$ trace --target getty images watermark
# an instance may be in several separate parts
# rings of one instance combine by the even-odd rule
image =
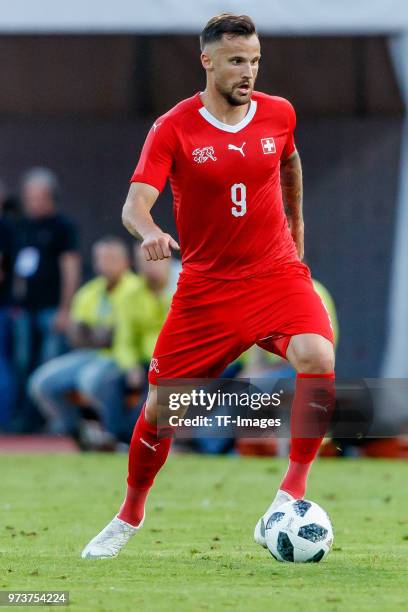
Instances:
[[[306,401],[293,402],[296,389],[296,379],[283,379],[272,377],[260,379],[188,379],[158,380],[158,423],[159,435],[175,435],[182,438],[215,437],[266,437],[287,438],[293,435],[304,437],[315,437],[327,434],[339,439],[356,439],[390,437],[408,435],[408,412],[406,399],[408,395],[408,379],[336,379],[335,386],[331,389],[327,379],[315,379],[301,384],[311,386],[306,392]],[[335,403],[331,400],[334,391]]]
[[[288,431],[289,424],[288,411],[282,408],[286,401],[287,391],[283,385],[272,389],[270,385],[264,389],[247,379],[180,379],[162,381],[158,386],[158,422],[159,436],[173,434],[180,438],[221,437],[262,437],[266,435],[279,435],[284,438],[284,434],[277,434],[281,429]]]
[[[281,419],[269,417],[252,417],[244,416],[238,412],[233,415],[229,414],[215,413],[217,408],[245,408],[256,412],[264,408],[280,406],[283,390],[270,394],[265,392],[251,393],[243,391],[226,391],[219,389],[215,391],[208,391],[202,388],[198,389],[194,388],[187,392],[173,391],[168,394],[168,411],[184,412],[184,409],[192,408],[215,412],[213,416],[198,414],[186,417],[179,414],[168,414],[167,424],[171,427],[211,428],[215,426],[222,428],[233,426],[248,428],[258,428],[263,429],[281,426]]]

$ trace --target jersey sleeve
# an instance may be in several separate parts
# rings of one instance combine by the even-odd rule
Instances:
[[[296,114],[294,109],[291,103],[287,101],[287,110],[288,128],[287,139],[281,156],[285,159],[289,157],[293,154],[296,149],[294,138],[294,132],[296,125]]]
[[[158,119],[153,125],[147,137],[143,147],[139,161],[131,178],[131,182],[139,182],[148,184],[156,188],[161,192],[164,188],[174,160],[175,146],[175,135],[170,120]]]

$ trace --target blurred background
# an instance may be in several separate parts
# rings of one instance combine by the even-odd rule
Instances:
[[[339,323],[336,372],[339,377],[408,377],[408,194],[405,110],[408,88],[408,7],[402,0],[344,1],[340,3],[264,1],[183,2],[179,0],[84,2],[74,0],[64,7],[50,0],[27,1],[0,2],[0,91],[1,311],[1,429],[9,434],[0,444],[10,444],[11,434],[32,433],[74,437],[84,448],[97,442],[106,450],[124,446],[143,399],[149,349],[164,317],[179,268],[175,260],[159,280],[151,271],[138,269],[137,253],[123,253],[133,244],[121,225],[121,209],[145,136],[155,118],[205,86],[205,76],[199,62],[198,34],[210,17],[222,11],[250,14],[261,36],[262,62],[256,89],[290,99],[298,114],[296,138],[304,169],[304,212],[306,228],[306,258],[314,277],[327,290]],[[133,356],[125,365],[112,352],[118,325],[111,317],[127,317],[110,304],[104,319],[93,292],[103,301],[110,292],[110,277],[94,246],[103,236],[108,247],[125,255],[114,283],[133,267],[155,316],[127,324],[139,329]],[[105,367],[91,381],[97,387],[115,367],[123,375],[114,393],[123,398],[120,417],[111,414],[88,380],[80,383],[72,374],[67,354],[105,349]],[[158,224],[174,235],[171,194],[168,188],[153,211]],[[74,407],[102,423],[92,434],[60,417]],[[96,275],[107,282],[83,299],[89,306],[72,308],[78,288]],[[257,357],[244,358],[239,371],[256,371]],[[47,353],[43,345],[58,334],[62,343]],[[121,419],[121,434],[108,424]],[[107,332],[103,338],[87,332],[98,329]],[[44,365],[63,357],[50,371]],[[55,383],[54,372],[59,372],[64,381]],[[59,289],[51,297],[50,283]]]

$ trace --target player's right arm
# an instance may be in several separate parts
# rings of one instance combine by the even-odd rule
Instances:
[[[160,193],[164,187],[171,170],[177,145],[175,134],[171,120],[163,116],[154,123],[145,141],[139,161],[131,179],[131,186],[123,209],[122,218],[124,226],[134,236],[142,240],[142,250],[146,260],[158,260],[171,256],[171,249],[179,249],[177,242],[168,234],[162,231],[154,222],[150,212]]]
[[[171,249],[175,249],[179,250],[179,245],[170,235],[162,231],[155,223],[150,212],[160,193],[158,189],[145,183],[133,182],[130,187],[126,201],[123,208],[122,217],[123,224],[132,235],[142,240],[141,247],[146,260],[161,260],[171,256]]]

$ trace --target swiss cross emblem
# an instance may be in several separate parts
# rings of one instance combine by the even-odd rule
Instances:
[[[270,137],[266,138],[262,138],[261,141],[263,152],[265,154],[269,154],[276,153],[276,147],[275,142],[273,137]]]

